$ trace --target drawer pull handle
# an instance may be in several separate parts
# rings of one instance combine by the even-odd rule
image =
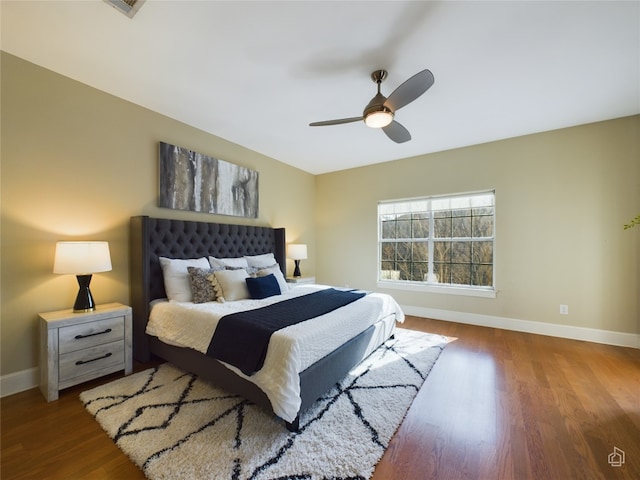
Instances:
[[[76,365],[81,365],[93,362],[99,360],[107,358],[113,355],[111,354],[113,353],[109,352],[104,355],[93,359],[87,360],[80,360],[75,362]]]
[[[110,328],[107,329],[103,331],[89,334],[84,335],[80,335],[80,334],[75,336],[75,339],[81,339],[88,338],[94,336],[109,333],[113,330]]]

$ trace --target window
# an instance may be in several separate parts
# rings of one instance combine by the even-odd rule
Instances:
[[[494,291],[494,245],[495,195],[492,191],[466,194],[380,202],[378,206],[379,234],[379,256],[378,281],[387,286],[391,284],[427,286],[451,289],[461,288],[482,291]]]

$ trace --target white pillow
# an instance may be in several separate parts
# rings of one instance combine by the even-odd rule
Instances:
[[[161,257],[159,259],[163,274],[165,289],[167,297],[170,301],[188,302],[192,301],[192,294],[189,276],[187,267],[191,266],[199,268],[210,268],[209,263],[205,257],[194,259],[173,259]]]
[[[243,269],[238,269],[236,270],[222,270],[214,272],[214,275],[219,286],[222,290],[222,296],[225,301],[232,301],[251,298],[245,279],[249,277],[247,271]]]
[[[285,293],[289,291],[289,286],[277,263],[267,268],[261,269],[257,271],[256,276],[260,277],[270,275],[268,274],[273,274],[277,280],[281,290],[281,293]]]
[[[211,267],[216,268],[224,268],[228,267],[236,269],[239,268],[248,268],[249,266],[246,259],[244,257],[232,258],[218,258],[210,256],[209,261]]]
[[[266,254],[250,256],[244,256],[247,262],[249,267],[264,268],[272,266],[277,263],[273,253],[268,253]]]

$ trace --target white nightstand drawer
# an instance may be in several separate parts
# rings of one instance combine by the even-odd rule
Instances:
[[[104,370],[116,371],[124,368],[124,343],[121,341],[114,342],[78,351],[68,353],[60,355],[59,360],[59,380],[61,384],[71,379],[90,373],[99,373]]]
[[[124,316],[122,316],[64,327],[59,328],[59,350],[60,354],[76,351],[124,339]]]

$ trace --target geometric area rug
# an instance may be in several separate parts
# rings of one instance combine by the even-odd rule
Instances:
[[[114,381],[84,392],[79,396],[84,405],[123,452],[152,480],[169,479],[263,480],[288,479],[369,479],[417,393],[447,342],[447,337],[397,328],[394,337],[383,344],[301,416],[299,432],[289,432],[282,421],[267,411],[238,396],[226,392],[190,373],[186,373],[167,363]]]

